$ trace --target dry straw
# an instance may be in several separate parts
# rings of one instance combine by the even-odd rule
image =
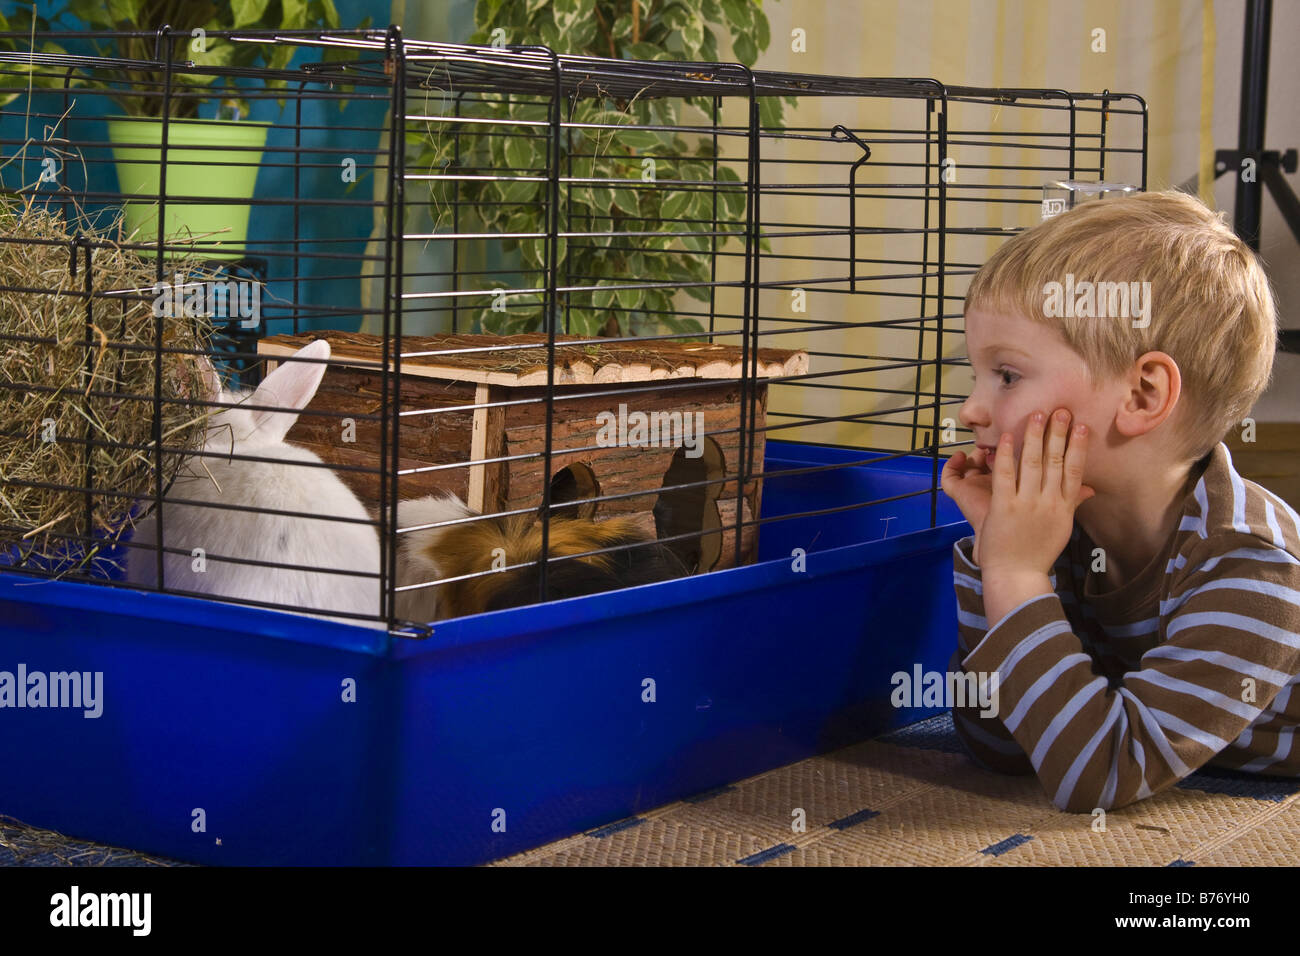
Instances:
[[[103,569],[101,554],[126,528],[136,497],[154,494],[156,457],[153,440],[156,324],[163,322],[162,357],[162,448],[188,452],[201,446],[208,409],[191,403],[205,399],[209,320],[185,315],[155,319],[153,305],[156,264],[102,235],[92,235],[41,204],[0,204],[0,561],[49,570]],[[174,475],[182,456],[166,452],[162,457],[164,488]],[[167,271],[196,275],[193,261],[169,259]],[[91,249],[89,294],[85,268],[87,247]],[[69,264],[76,247],[76,275]],[[138,500],[137,516],[150,503]]]

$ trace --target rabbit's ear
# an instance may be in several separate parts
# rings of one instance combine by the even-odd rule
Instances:
[[[326,368],[322,361],[330,357],[330,343],[322,339],[313,342],[298,351],[266,377],[248,401],[249,405],[273,406],[294,410],[281,412],[250,410],[254,432],[260,441],[281,441],[299,417],[298,412],[306,407],[316,393]],[[293,361],[298,358],[316,360],[311,362]]]

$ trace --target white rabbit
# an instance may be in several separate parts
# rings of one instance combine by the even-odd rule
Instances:
[[[209,417],[204,449],[208,456],[188,458],[162,501],[163,544],[182,553],[164,553],[164,589],[197,592],[244,600],[287,605],[309,612],[381,613],[379,577],[358,577],[357,573],[378,575],[380,564],[379,535],[372,523],[360,524],[178,503],[186,500],[257,509],[313,513],[327,517],[371,520],[360,500],[311,451],[285,443],[285,436],[319,387],[331,347],[320,339],[299,350],[294,356],[319,362],[283,361],[252,394],[222,391],[214,372],[207,374],[209,394],[225,407]],[[156,518],[152,513],[138,524],[130,547],[127,572],[128,582],[156,585]],[[225,562],[222,557],[307,566],[321,570],[298,570]],[[243,408],[241,404],[291,409],[277,413]],[[248,455],[275,461],[231,460],[230,455]],[[193,551],[202,548],[202,561]]]

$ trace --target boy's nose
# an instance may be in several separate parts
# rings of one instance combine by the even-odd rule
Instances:
[[[986,417],[984,410],[972,395],[962,405],[959,411],[959,419],[963,426],[970,429],[979,424],[986,424]]]

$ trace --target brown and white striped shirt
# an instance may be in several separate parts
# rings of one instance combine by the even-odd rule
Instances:
[[[990,769],[1012,773],[1036,773],[1056,806],[1073,813],[1124,806],[1167,788],[1206,764],[1271,775],[1300,776],[1300,748],[1295,737],[1300,711],[1300,517],[1279,497],[1235,472],[1227,445],[1220,443],[1194,466],[1201,475],[1185,499],[1181,521],[1164,549],[1137,577],[1117,589],[1099,593],[1091,542],[1078,524],[1050,576],[1055,593],[1026,600],[989,628],[984,611],[980,568],[972,562],[973,534],[954,543],[954,583],[958,605],[959,645],[949,670],[998,675],[998,715],[982,718],[978,702],[953,708],[954,726],[973,759]]]

